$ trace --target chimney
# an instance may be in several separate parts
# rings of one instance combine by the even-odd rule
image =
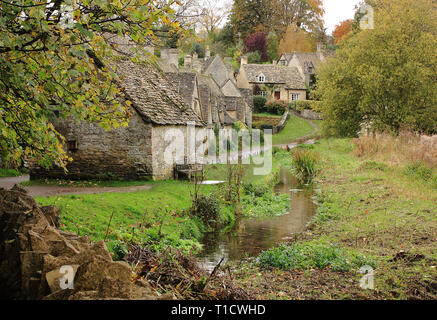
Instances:
[[[169,49],[168,54],[168,63],[176,66],[176,68],[178,68],[179,56],[179,49]]]
[[[317,47],[317,54],[320,60],[323,60],[324,58],[323,49],[324,51],[324,46],[322,42],[318,42]]]
[[[209,45],[206,46],[205,56],[205,60],[209,58],[210,58],[211,55]]]
[[[241,60],[240,65],[242,66],[248,64],[248,57],[246,56],[241,56]]]
[[[190,69],[191,69],[192,65],[192,56],[190,55],[186,55],[184,58],[184,67]]]

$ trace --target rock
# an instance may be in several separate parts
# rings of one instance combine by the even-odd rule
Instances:
[[[72,233],[58,230],[56,226],[59,222],[58,210],[54,206],[38,207],[34,199],[28,195],[24,189],[17,185],[10,190],[0,189],[0,299],[84,300],[97,299],[154,299],[173,298],[166,296],[161,296],[153,290],[146,280],[139,280],[132,284],[134,273],[128,264],[124,262],[114,262],[103,241],[92,244],[89,237],[80,237]],[[73,288],[60,290],[61,266],[71,266],[73,270]]]

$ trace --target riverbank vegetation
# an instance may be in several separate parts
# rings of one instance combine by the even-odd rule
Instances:
[[[322,169],[317,181],[321,189],[318,199],[320,205],[317,213],[311,221],[306,232],[296,235],[296,241],[263,253],[254,264],[236,270],[236,277],[242,287],[256,291],[259,298],[344,299],[435,299],[437,295],[437,255],[435,249],[435,242],[437,238],[437,212],[435,206],[437,199],[437,189],[431,184],[425,182],[422,174],[408,174],[412,169],[411,162],[395,163],[387,160],[390,155],[383,152],[357,157],[358,146],[369,138],[361,138],[362,141],[347,139],[324,139],[314,145],[314,149],[321,155]],[[363,290],[358,286],[363,275],[359,271],[360,264],[368,264],[376,268],[374,274],[375,290]],[[336,260],[340,257],[345,258],[344,252],[365,259],[353,267],[340,271],[336,266]],[[433,171],[430,179],[435,179],[435,167],[421,161],[419,172],[425,167]],[[334,247],[332,256],[326,248],[327,244]],[[371,144],[378,145],[376,138]],[[310,248],[325,248],[322,250],[314,250]],[[300,267],[303,262],[306,268]]]

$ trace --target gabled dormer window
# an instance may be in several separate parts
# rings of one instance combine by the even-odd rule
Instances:
[[[257,76],[257,81],[260,82],[265,82],[265,76],[262,74],[261,74]]]

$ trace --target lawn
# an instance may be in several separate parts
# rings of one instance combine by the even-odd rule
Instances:
[[[294,114],[290,114],[290,117],[284,129],[280,132],[272,137],[272,141],[274,145],[291,143],[300,138],[313,136],[317,134],[318,130],[316,129],[317,125],[315,121],[313,126],[310,121],[296,116]]]
[[[302,245],[295,248],[305,248],[307,243],[317,247],[333,244],[338,252],[334,256],[323,258],[323,265],[329,265],[329,258],[334,263],[348,252],[353,255],[374,261],[375,271],[375,290],[363,290],[358,285],[363,275],[355,268],[348,271],[339,271],[329,267],[319,268],[315,265],[308,265],[307,270],[291,271],[275,268],[248,267],[239,271],[237,277],[241,286],[257,290],[261,298],[288,299],[432,299],[437,299],[437,252],[436,248],[437,232],[437,190],[430,179],[425,181],[418,176],[409,173],[407,164],[398,165],[389,163],[376,162],[371,158],[359,158],[353,155],[354,146],[351,139],[324,139],[314,145],[314,150],[320,154],[322,161],[322,172],[317,181],[322,191],[318,197],[319,209],[310,224],[307,232],[300,234],[297,238]],[[283,249],[263,256],[273,266],[299,266],[299,261],[287,261],[287,255],[291,260],[294,255],[306,263],[320,260],[318,253],[311,251],[293,253],[298,249]],[[267,278],[270,283],[266,288],[261,287]]]
[[[22,175],[22,173],[14,169],[8,169],[0,168],[0,177],[11,177],[18,176]]]
[[[189,182],[177,181],[148,182],[153,185],[152,189],[128,193],[115,193],[71,195],[48,197],[36,197],[37,202],[41,205],[56,205],[60,212],[62,229],[71,231],[81,235],[89,235],[93,241],[106,239],[108,248],[112,251],[118,240],[125,242],[134,241],[154,246],[159,250],[167,245],[181,248],[187,251],[198,248],[204,226],[198,219],[192,218],[183,210],[191,207],[191,198],[190,194],[193,190],[193,186]],[[202,192],[208,193],[215,187],[211,186],[202,186]],[[109,230],[108,225],[111,220]]]
[[[51,186],[74,187],[119,187],[140,186],[150,184],[152,180],[136,180],[132,181],[116,180],[75,180],[53,179],[42,179],[40,180],[30,180],[22,182],[21,181],[21,185],[26,186],[33,186],[44,185]]]

